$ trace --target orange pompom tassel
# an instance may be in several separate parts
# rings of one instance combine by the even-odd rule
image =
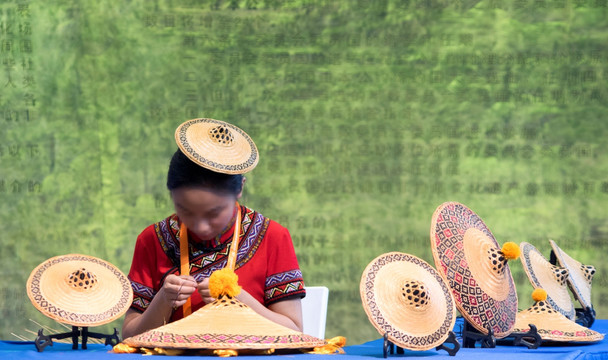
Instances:
[[[541,288],[536,288],[532,293],[532,299],[536,302],[543,301],[547,299],[547,291]]]
[[[238,276],[232,269],[228,268],[222,268],[222,269],[214,271],[211,275],[209,279],[209,288],[211,296],[216,299],[220,297],[220,295],[226,295],[231,297],[235,297],[239,294],[241,290],[241,286],[238,285]]]
[[[519,246],[516,243],[512,242],[506,242],[503,246],[501,250],[501,251],[507,260],[513,260],[517,259],[520,255],[521,251]]]

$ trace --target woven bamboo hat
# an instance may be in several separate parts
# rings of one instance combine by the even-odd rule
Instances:
[[[198,310],[187,317],[136,336],[125,339],[122,343],[134,347],[176,349],[234,349],[238,350],[293,349],[312,348],[325,345],[325,341],[290,329],[275,323],[263,317],[235,298],[228,296],[221,296],[220,298]]]
[[[567,318],[562,314],[554,309],[547,301],[547,294],[542,288],[537,288],[532,295],[535,304],[529,308],[518,313],[514,331],[519,332],[526,332],[530,329],[529,324],[535,325],[539,334],[543,340],[562,342],[595,342],[603,340],[604,335],[584,327]]]
[[[555,256],[558,263],[569,271],[567,282],[575,297],[585,308],[593,308],[591,297],[591,286],[593,276],[595,273],[595,267],[591,265],[584,265],[571,257],[566,253],[551,239],[550,242],[552,249],[552,256]]]
[[[103,260],[91,256],[76,254],[69,254],[48,259],[36,267],[31,273],[27,281],[27,293],[33,305],[42,313],[53,320],[74,326],[90,327],[108,323],[120,317],[127,311],[131,304],[133,296],[131,285],[128,279],[121,271],[111,264]]]
[[[436,270],[426,262],[412,255],[398,252],[391,252],[379,256],[370,262],[364,271],[360,283],[360,293],[364,309],[371,323],[381,335],[387,334],[390,341],[403,348],[414,350],[427,350],[442,344],[448,336],[455,323],[456,311],[453,300],[447,285]]]
[[[203,167],[216,172],[228,174],[242,174],[250,171],[257,165],[259,158],[258,150],[254,142],[243,130],[227,122],[205,118],[199,118],[185,121],[176,129],[175,138],[178,146],[183,153],[194,162]]]
[[[543,288],[547,293],[547,298],[545,301],[554,309],[559,312],[567,318],[571,320],[575,319],[575,311],[566,283],[569,272],[566,268],[553,265],[548,261],[544,257],[534,246],[526,242],[521,242],[520,247],[522,256],[520,258],[524,269],[528,277],[534,288]]]
[[[457,308],[466,320],[481,333],[488,334],[491,327],[495,338],[507,337],[512,331],[518,309],[517,292],[507,261],[519,257],[519,247],[513,243],[505,243],[501,250],[494,237],[481,218],[465,205],[455,202],[446,202],[437,208],[432,217],[430,233],[432,251],[437,270],[446,281],[451,289]]]

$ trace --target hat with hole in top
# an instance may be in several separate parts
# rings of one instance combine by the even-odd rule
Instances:
[[[185,121],[176,129],[175,136],[176,142],[179,148],[190,160],[203,167],[218,173],[233,174],[241,174],[251,171],[257,165],[259,158],[257,147],[249,135],[239,128],[226,122],[207,118],[199,118]]]
[[[497,339],[508,336],[512,331],[518,309],[517,295],[513,279],[507,261],[515,259],[519,256],[519,248],[515,243],[507,242],[501,248],[489,229],[477,214],[463,204],[455,202],[446,202],[439,206],[432,215],[430,234],[432,252],[437,270],[447,282],[451,290],[456,306],[465,319],[476,329],[483,334],[488,334],[490,328]]]
[[[371,323],[381,335],[387,334],[389,340],[400,347],[412,350],[427,350],[441,345],[447,338],[455,323],[456,315],[456,309],[449,288],[437,271],[430,265],[424,261],[412,255],[398,252],[391,252],[379,256],[370,262],[362,274],[360,285],[360,293],[364,309]]]
[[[133,294],[130,281],[118,268],[108,262],[95,257],[77,254],[69,254],[48,259],[36,267],[31,273],[27,281],[27,293],[33,305],[46,316],[56,321],[74,326],[90,327],[106,324],[122,316],[129,308],[133,299]]]

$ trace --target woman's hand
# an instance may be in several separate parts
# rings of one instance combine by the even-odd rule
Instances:
[[[197,290],[197,284],[195,279],[191,276],[177,275],[172,274],[167,276],[160,291],[165,302],[174,308],[176,308],[185,304],[187,299]]]
[[[199,283],[198,282],[197,289],[198,291],[205,304],[208,304],[216,300],[215,298],[211,297],[210,291],[209,288],[209,278],[204,278],[204,280]]]

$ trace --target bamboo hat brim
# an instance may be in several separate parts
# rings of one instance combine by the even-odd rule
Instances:
[[[560,265],[569,271],[567,282],[576,299],[586,308],[593,308],[591,296],[592,279],[596,269],[591,265],[584,265],[571,257],[565,252],[552,240],[550,240],[552,251]]]
[[[412,255],[398,252],[391,252],[379,256],[370,262],[362,274],[360,285],[360,293],[364,309],[371,323],[381,335],[387,334],[389,340],[400,347],[412,350],[427,350],[442,344],[448,336],[455,323],[456,315],[456,310],[447,285],[436,270],[426,262]]]
[[[36,267],[31,273],[27,281],[27,293],[33,305],[46,316],[56,321],[74,326],[90,327],[106,324],[122,316],[130,307],[133,297],[130,281],[118,268],[108,262],[91,256],[76,254],[69,254],[48,259]]]
[[[277,349],[301,349],[312,348],[325,345],[325,341],[285,327],[263,317],[246,305],[235,298],[223,295],[220,298],[196,311],[189,316],[163,326],[123,340],[123,344],[134,347],[173,349],[220,349],[241,350],[250,349],[254,350]]]
[[[436,209],[431,220],[430,239],[434,259],[437,270],[449,285],[457,308],[466,320],[481,333],[488,334],[490,327],[496,338],[506,337],[512,332],[518,308],[517,294],[511,272],[496,240],[481,218],[465,205],[455,202],[446,202]]]
[[[532,244],[525,242],[520,243],[521,254],[520,258],[524,269],[530,281],[534,288],[543,288],[547,293],[547,297],[546,302],[554,309],[559,312],[567,318],[571,320],[575,318],[575,310],[566,285],[566,280],[568,276],[568,269],[552,265]]]
[[[590,329],[584,327],[567,318],[562,314],[550,306],[548,302],[544,301],[538,301],[531,307],[518,313],[514,330],[516,332],[526,332],[530,330],[529,324],[535,325],[539,334],[543,340],[562,342],[597,342],[603,340],[604,335]]]
[[[249,135],[239,128],[226,122],[207,118],[199,118],[186,121],[177,128],[175,134],[176,143],[182,152],[190,159],[197,164],[212,171],[227,174],[242,174],[250,171],[257,165],[259,158],[257,147]]]

